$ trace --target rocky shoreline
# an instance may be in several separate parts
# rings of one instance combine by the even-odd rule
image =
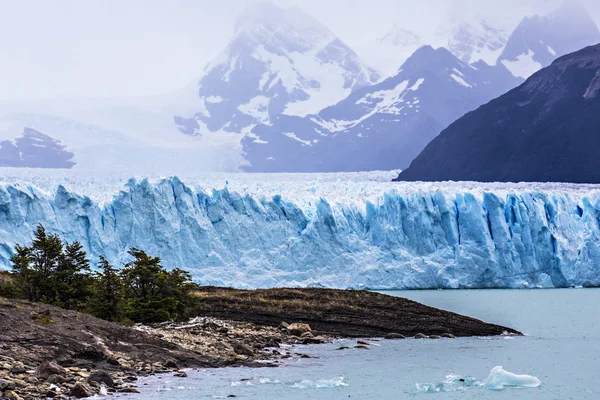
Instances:
[[[373,293],[314,289],[275,289],[267,291],[236,291],[232,289],[205,288],[196,293],[199,316],[185,323],[165,323],[148,326],[140,325],[125,327],[83,314],[50,306],[0,298],[0,399],[64,399],[81,398],[102,394],[137,392],[136,382],[139,377],[167,372],[183,379],[186,375],[184,368],[215,368],[228,366],[277,367],[281,359],[309,357],[299,352],[297,345],[326,343],[337,337],[385,337],[389,339],[401,339],[408,337],[437,339],[459,336],[483,336],[520,333],[508,328],[487,324],[481,321],[428,307],[411,301]],[[358,340],[355,348],[368,348],[369,341]]]

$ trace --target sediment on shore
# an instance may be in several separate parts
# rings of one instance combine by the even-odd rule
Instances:
[[[0,399],[37,399],[50,397],[57,399],[81,398],[104,392],[137,392],[135,382],[139,376],[161,373],[172,373],[176,377],[186,377],[185,368],[215,368],[229,366],[277,366],[280,359],[305,356],[297,345],[326,343],[334,338],[383,337],[400,340],[405,337],[426,338],[520,334],[514,330],[425,306],[409,300],[369,292],[316,289],[279,289],[248,291],[217,288],[200,288],[195,292],[197,317],[184,323],[171,322],[146,326],[125,327],[84,314],[38,303],[0,298]],[[367,346],[367,342],[357,343],[359,348]]]
[[[194,293],[197,299],[196,314],[231,320],[241,320],[267,326],[278,326],[282,321],[307,323],[314,329],[329,336],[350,337],[383,337],[389,334],[400,334],[410,338],[420,333],[431,337],[449,334],[458,337],[481,336],[495,336],[505,334],[521,334],[513,329],[488,323],[469,317],[431,307],[403,298],[366,291],[323,289],[285,289],[239,290],[226,288],[204,287]]]

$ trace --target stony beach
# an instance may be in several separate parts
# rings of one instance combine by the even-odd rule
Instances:
[[[384,337],[388,339],[419,338],[424,339],[453,338],[459,336],[486,336],[519,333],[509,328],[487,324],[481,321],[425,306],[408,300],[368,292],[315,289],[274,289],[266,291],[239,291],[231,289],[207,288],[196,293],[199,316],[187,322],[173,322],[151,325],[122,326],[83,314],[46,305],[0,298],[0,399],[83,398],[101,394],[137,392],[136,382],[139,377],[163,373],[186,378],[185,368],[216,368],[228,366],[251,367],[277,367],[281,359],[307,356],[301,352],[301,345],[325,343],[337,337],[354,338]],[[369,340],[356,340],[356,348],[369,349]]]

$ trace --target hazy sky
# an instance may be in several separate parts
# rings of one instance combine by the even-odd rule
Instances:
[[[231,38],[236,15],[254,0],[0,0],[0,101],[17,101],[49,98],[134,96],[168,92],[179,88],[198,78],[207,62],[217,56]],[[298,5],[326,25],[350,45],[359,51],[397,23],[413,30],[425,30],[448,18],[466,19],[479,15],[508,27],[516,25],[523,15],[549,11],[559,0],[274,0],[281,6]],[[600,0],[580,0],[599,22],[600,18]]]

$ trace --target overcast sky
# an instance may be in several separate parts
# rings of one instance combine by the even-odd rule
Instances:
[[[0,0],[0,101],[16,101],[54,98],[136,96],[168,92],[179,88],[198,78],[207,62],[217,56],[230,40],[236,15],[254,0]],[[454,18],[466,19],[481,16],[507,27],[514,27],[524,15],[546,12],[557,4],[555,0],[274,0],[281,6],[298,5],[326,25],[344,41],[359,51],[397,23],[411,30],[426,30],[445,19]],[[596,21],[600,21],[600,0],[580,0],[593,14]]]

